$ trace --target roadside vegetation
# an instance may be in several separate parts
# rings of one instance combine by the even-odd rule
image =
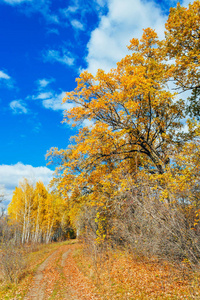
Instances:
[[[11,244],[4,246],[0,253],[1,258],[0,269],[0,299],[4,300],[8,299],[23,299],[27,293],[33,279],[35,273],[37,269],[43,261],[57,249],[67,242],[59,242],[55,243],[51,243],[47,245],[46,244],[22,245],[19,248]]]
[[[38,267],[49,255],[66,242],[60,242],[75,237],[74,231],[70,225],[67,214],[66,204],[63,199],[54,193],[47,190],[42,182],[37,182],[35,186],[31,184],[28,180],[24,179],[14,191],[12,200],[8,207],[8,215],[3,210],[0,219],[0,299],[24,299],[33,278],[34,274]],[[4,196],[2,191],[1,199],[3,202]]]
[[[123,249],[119,250],[119,249],[104,251],[100,253],[96,253],[96,257],[91,256],[91,249],[84,250],[80,248],[74,253],[74,259],[80,270],[87,278],[93,282],[101,299],[107,300],[114,299],[114,300],[141,299],[145,300],[152,299],[163,299],[167,300],[176,299],[196,299],[196,300],[200,299],[200,273],[190,268],[187,262],[179,264],[171,263],[165,260],[161,261],[155,257],[147,258],[149,257],[138,256]]]

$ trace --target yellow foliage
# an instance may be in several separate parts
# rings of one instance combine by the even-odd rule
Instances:
[[[54,193],[47,190],[42,182],[37,182],[35,187],[32,185],[25,179],[19,186],[15,188],[12,200],[8,207],[8,214],[11,220],[17,221],[20,226],[22,234],[22,243],[31,241],[38,242],[42,241],[49,242],[52,237],[58,228],[64,228],[69,225],[68,212],[67,207],[65,201],[61,197]]]
[[[194,189],[199,183],[199,123],[195,120],[187,119],[188,133],[182,132],[183,120],[186,116],[185,101],[177,99],[177,93],[173,93],[168,87],[172,79],[183,90],[199,86],[199,51],[200,47],[199,28],[200,5],[196,0],[188,9],[181,7],[178,3],[177,8],[172,8],[166,25],[166,36],[164,41],[160,41],[155,31],[150,28],[145,29],[140,40],[133,38],[128,48],[132,52],[117,63],[117,67],[106,74],[103,70],[98,70],[95,76],[86,71],[81,74],[77,80],[77,86],[74,91],[67,93],[62,102],[71,102],[75,104],[73,108],[65,112],[64,122],[79,126],[79,132],[73,139],[73,143],[65,150],[51,149],[48,154],[50,161],[58,160],[59,166],[53,182],[66,201],[71,222],[75,223],[84,207],[89,209],[96,208],[97,213],[95,221],[98,228],[96,233],[98,241],[104,240],[107,233],[107,221],[112,210],[119,198],[131,190],[131,186],[137,187],[138,178],[149,181],[152,190],[157,191],[161,201],[165,203],[182,202],[193,207],[197,204],[199,195]],[[90,125],[84,126],[83,122],[90,120]],[[175,58],[175,63],[169,62],[170,58]]]

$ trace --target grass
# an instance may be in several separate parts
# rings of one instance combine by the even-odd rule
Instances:
[[[41,263],[42,264],[45,259],[58,248],[62,245],[73,243],[73,241],[67,241],[65,242],[48,244],[48,245],[45,244],[34,246],[25,247],[24,252],[24,256],[27,262],[27,266],[25,270],[24,271],[23,275],[19,282],[15,284],[7,281],[3,278],[3,274],[0,273],[0,299],[3,300],[15,299],[19,299],[19,300],[24,298],[28,290],[30,284],[33,278],[35,272]]]
[[[179,266],[171,264],[166,261],[161,262],[154,258],[150,259],[143,257],[135,257],[124,251],[114,250],[104,253],[98,253],[95,260],[91,252],[87,252],[79,243],[73,250],[73,260],[71,260],[72,265],[76,265],[81,272],[88,280],[94,284],[98,294],[104,300],[129,300],[133,299],[142,300],[173,300],[178,299],[196,300],[200,299],[200,271],[194,272],[185,265],[181,263]],[[27,269],[25,271],[23,276],[17,284],[10,283],[2,280],[0,282],[0,299],[4,300],[19,299],[23,299],[27,292],[36,270],[41,263],[58,248],[63,245],[74,243],[76,241],[68,241],[70,242],[56,243],[45,245],[40,245],[33,249],[26,250],[25,253],[28,263]],[[55,269],[57,273],[54,274],[55,280],[52,284],[52,290],[51,299],[64,299],[64,295],[66,291],[66,280],[63,267],[61,265],[61,252],[59,252],[55,263]],[[76,277],[71,280],[77,280],[82,281],[82,277],[77,279],[77,275],[73,275]],[[70,272],[71,268],[70,262],[68,266]],[[71,288],[76,290],[77,286]]]
[[[74,254],[74,258],[81,271],[94,283],[98,290],[99,295],[105,300],[125,300],[130,299],[145,300],[158,299],[156,300],[194,299],[200,299],[200,273],[194,272],[185,266],[183,265],[173,265],[166,261],[162,263],[155,259],[139,258],[134,257],[127,253],[122,251],[109,252],[104,255],[99,255],[99,259],[94,262],[90,253],[86,254],[86,250],[79,250]]]

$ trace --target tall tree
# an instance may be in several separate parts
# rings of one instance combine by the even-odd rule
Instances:
[[[22,243],[28,242],[31,240],[32,222],[31,215],[33,206],[34,194],[34,189],[32,185],[25,179],[24,181],[20,183],[19,187],[16,187],[14,192],[12,200],[8,207],[8,213],[12,219],[16,220],[20,224],[22,232],[22,236],[21,239]]]
[[[183,7],[178,3],[176,8],[171,8],[169,17],[166,23],[166,33],[165,31],[166,38],[164,42],[164,48],[167,54],[171,59],[175,59],[172,69],[172,76],[174,79],[178,89],[180,91],[192,90],[191,102],[189,106],[188,111],[199,118],[200,116],[200,106],[199,102],[200,88],[200,4],[199,0],[197,0],[192,3],[194,4],[189,4],[188,8]]]
[[[158,49],[160,44],[158,40],[157,35],[151,28],[146,29],[140,41],[137,39],[132,39],[129,48],[133,52],[119,62],[117,68],[112,70],[107,74],[103,71],[99,69],[95,77],[87,72],[82,73],[77,80],[77,87],[74,91],[67,94],[63,102],[70,101],[76,104],[75,107],[66,113],[66,119],[77,122],[89,119],[93,124],[91,128],[80,130],[79,136],[76,137],[77,145],[74,155],[80,153],[87,154],[90,164],[95,161],[99,162],[109,158],[115,158],[119,160],[131,159],[135,157],[135,153],[139,153],[146,166],[160,173],[164,172],[165,166],[169,161],[167,151],[170,145],[175,142],[178,130],[181,126],[180,120],[183,116],[184,107],[184,103],[180,101],[176,101],[174,96],[167,87],[167,83],[170,78],[168,71],[169,67],[164,61]]]
[[[187,10],[179,5],[171,11],[166,26],[166,37],[164,41],[159,41],[156,32],[149,28],[145,29],[141,39],[132,39],[128,48],[132,52],[119,62],[116,68],[107,73],[102,70],[98,70],[96,76],[84,71],[77,80],[77,88],[73,91],[66,94],[62,102],[72,102],[75,106],[66,112],[64,120],[79,127],[79,132],[73,139],[72,144],[65,150],[51,149],[48,154],[50,160],[56,159],[59,163],[54,181],[59,191],[65,197],[71,221],[75,223],[84,216],[86,231],[90,225],[98,242],[102,242],[108,234],[112,235],[112,223],[117,224],[118,218],[125,219],[129,214],[131,223],[126,227],[128,232],[131,226],[136,237],[145,235],[150,222],[156,224],[152,232],[152,237],[157,231],[159,225],[167,235],[165,245],[169,243],[169,236],[174,247],[174,240],[178,240],[178,252],[181,258],[184,253],[190,253],[193,246],[195,255],[190,254],[196,262],[199,255],[198,229],[191,234],[192,225],[199,223],[194,217],[199,215],[199,145],[200,127],[196,119],[187,119],[189,129],[187,135],[182,129],[186,113],[186,103],[182,100],[178,100],[177,93],[172,93],[168,87],[173,79],[179,93],[186,90],[199,91],[199,1],[195,1]],[[140,218],[148,219],[144,226],[140,226],[136,213],[141,210]],[[188,248],[186,252],[182,251],[184,247]]]
[[[35,187],[32,185],[25,179],[24,181],[20,183],[19,187],[16,187],[13,196],[12,200],[8,207],[8,212],[9,218],[15,221],[20,225],[21,233],[21,239],[22,243],[31,242],[44,242],[49,243],[56,231],[60,228],[63,228],[63,233],[69,228],[68,212],[65,201],[61,197],[54,193],[48,191],[42,182],[37,182]]]
[[[4,200],[5,196],[5,192],[3,186],[0,186],[0,207],[1,211],[0,214],[0,218],[4,215],[5,209],[2,205],[2,203]]]

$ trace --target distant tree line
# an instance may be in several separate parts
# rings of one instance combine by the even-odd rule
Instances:
[[[67,204],[59,194],[51,191],[48,191],[41,181],[37,182],[35,186],[25,179],[19,186],[15,188],[11,202],[8,206],[7,215],[2,216],[1,221],[1,232],[0,232],[2,243],[12,239],[16,244],[23,243],[47,243],[54,241],[67,239],[75,236],[74,231],[69,222]]]

